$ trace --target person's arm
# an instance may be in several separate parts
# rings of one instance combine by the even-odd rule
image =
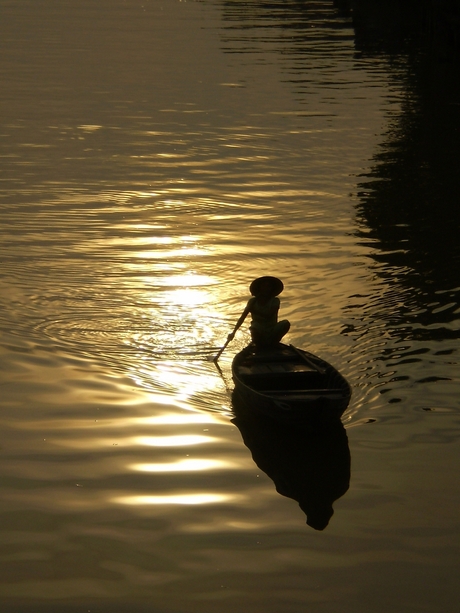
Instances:
[[[237,331],[241,326],[250,312],[251,306],[251,299],[246,306],[242,314],[239,318],[235,325],[234,329],[227,337],[229,341],[233,339]]]

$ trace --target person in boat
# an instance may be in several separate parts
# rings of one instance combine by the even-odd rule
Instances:
[[[228,341],[233,340],[236,332],[244,322],[249,313],[253,319],[250,325],[250,331],[252,340],[255,345],[260,348],[269,348],[278,344],[290,328],[290,322],[287,320],[278,321],[278,313],[280,306],[280,300],[277,296],[283,291],[284,286],[281,280],[275,277],[269,276],[264,276],[256,279],[252,282],[249,289],[252,297],[248,302],[242,314],[236,323],[234,330],[228,336]]]

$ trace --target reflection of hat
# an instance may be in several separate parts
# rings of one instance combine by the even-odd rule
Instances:
[[[275,277],[271,276],[264,276],[256,279],[252,282],[249,288],[251,295],[256,296],[260,293],[262,287],[265,283],[269,283],[271,287],[270,295],[275,296],[280,294],[283,290],[284,286],[281,280]]]
[[[334,513],[332,506],[330,503],[323,501],[302,501],[298,502],[300,507],[307,516],[306,521],[307,525],[308,525],[316,530],[321,531],[327,527],[331,518]]]

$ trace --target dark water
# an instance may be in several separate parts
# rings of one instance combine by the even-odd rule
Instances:
[[[460,95],[455,67],[444,58],[430,61],[407,44],[397,45],[382,20],[360,19],[332,2],[275,3],[208,0],[202,3],[167,0],[0,1],[1,251],[1,544],[0,599],[2,612],[181,612],[322,613],[455,612],[458,598],[459,315],[460,311],[458,180]],[[234,421],[229,390],[231,357],[249,338],[243,329],[221,358],[223,378],[211,362],[244,306],[250,281],[261,274],[275,274],[283,278],[282,315],[292,322],[288,340],[332,362],[350,381],[354,394],[341,428],[323,440],[302,433],[276,432]],[[290,496],[299,489],[306,505],[315,491],[334,500],[334,514],[324,531],[305,525],[305,513]]]

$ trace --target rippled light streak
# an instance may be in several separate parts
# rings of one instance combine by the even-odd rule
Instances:
[[[33,420],[26,421],[14,424],[15,429],[20,429],[31,430],[41,428],[48,430],[65,430],[90,429],[94,430],[96,423],[97,427],[114,428],[126,428],[131,426],[154,425],[222,424],[227,424],[226,419],[220,419],[216,416],[207,414],[193,413],[187,413],[185,414],[168,414],[146,417],[120,417],[116,419],[102,419],[98,420],[78,419],[67,419],[43,420],[39,421]],[[11,426],[11,422],[3,421],[0,424]],[[171,399],[171,404],[175,404],[174,399]],[[156,397],[152,395],[148,397]]]
[[[188,459],[170,463],[155,463],[133,464],[129,468],[136,471],[145,472],[186,472],[212,470],[234,467],[233,463],[218,460],[198,459]]]
[[[214,416],[206,414],[192,414],[168,414],[143,418],[131,418],[133,422],[138,423],[164,425],[187,424],[202,424],[219,423],[219,420]]]
[[[140,445],[159,447],[178,447],[203,444],[216,440],[217,439],[201,435],[186,434],[182,435],[153,437],[138,437],[134,439],[134,442]]]
[[[195,306],[206,304],[209,300],[209,293],[201,290],[185,288],[186,289],[177,289],[166,293],[166,297],[168,301],[173,304],[186,306],[190,307]]]
[[[234,495],[224,494],[214,494],[200,493],[198,494],[184,494],[157,496],[129,496],[113,498],[111,502],[118,504],[131,505],[135,506],[144,505],[197,505],[217,503],[228,501],[236,497]]]

